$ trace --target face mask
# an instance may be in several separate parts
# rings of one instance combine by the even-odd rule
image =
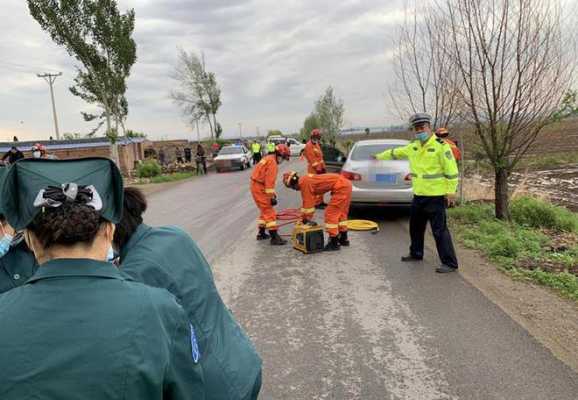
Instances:
[[[421,132],[416,132],[415,137],[422,142],[425,142],[429,137],[429,132],[425,131],[419,131]]]
[[[41,157],[41,153],[40,151],[37,151],[33,152],[33,157],[35,158],[39,158]]]
[[[107,262],[113,262],[116,257],[112,246],[110,246],[107,255]]]
[[[12,243],[13,237],[13,236],[9,234],[5,234],[0,240],[0,257],[2,257],[6,255],[9,251]]]

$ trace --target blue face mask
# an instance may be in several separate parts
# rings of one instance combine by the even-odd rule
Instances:
[[[13,240],[13,236],[9,234],[5,234],[0,240],[0,258],[6,255],[9,251]]]
[[[422,132],[417,132],[415,135],[416,139],[421,140],[419,141],[424,142],[428,140],[429,136],[429,132],[425,131],[420,131]]]
[[[116,257],[112,246],[110,246],[107,255],[107,262],[113,262]]]

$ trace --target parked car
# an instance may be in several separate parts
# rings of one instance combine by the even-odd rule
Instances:
[[[375,206],[388,205],[393,206],[398,205],[407,206],[411,204],[413,196],[409,163],[407,160],[399,160],[383,161],[373,160],[371,156],[386,150],[407,145],[409,141],[405,140],[384,139],[380,140],[363,140],[356,143],[351,150],[347,160],[342,169],[341,174],[351,180],[353,185],[352,196],[352,205],[363,206],[371,205]]]
[[[237,169],[243,170],[246,168],[250,168],[251,155],[248,149],[242,145],[232,145],[228,146],[224,146],[219,152],[218,155],[214,159],[215,166],[217,172],[221,172],[225,170]]]
[[[301,142],[294,138],[287,138],[286,143],[289,146],[290,150],[291,156],[296,157],[300,156],[304,150],[305,148],[305,144]]]
[[[332,173],[340,173],[345,162],[347,157],[344,153],[335,147],[327,145],[321,145],[321,148],[327,172]]]

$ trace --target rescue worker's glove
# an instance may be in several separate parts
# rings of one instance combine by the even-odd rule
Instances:
[[[270,202],[272,206],[276,206],[278,203],[278,201],[276,197],[272,197],[270,200]]]

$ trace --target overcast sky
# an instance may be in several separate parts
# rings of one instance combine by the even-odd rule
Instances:
[[[280,129],[287,133],[297,131],[327,86],[332,85],[346,105],[345,127],[378,126],[396,122],[386,108],[386,88],[392,36],[404,14],[399,0],[194,0],[118,0],[121,10],[134,8],[136,15],[135,37],[138,58],[128,82],[129,115],[127,128],[145,132],[152,138],[196,138],[196,134],[188,127],[179,110],[167,96],[174,84],[170,76],[176,60],[177,46],[192,51],[204,52],[208,70],[215,72],[222,91],[222,106],[217,115],[228,137],[238,136],[241,122],[244,134],[253,135],[258,125],[262,134],[269,129]],[[45,139],[54,134],[48,84],[35,75],[42,72],[63,72],[54,85],[60,132],[88,132],[93,125],[83,121],[79,112],[92,110],[90,106],[70,94],[68,87],[73,83],[75,61],[61,48],[55,45],[30,15],[24,0],[2,0],[0,51],[0,140],[9,140],[15,134],[21,139]]]

